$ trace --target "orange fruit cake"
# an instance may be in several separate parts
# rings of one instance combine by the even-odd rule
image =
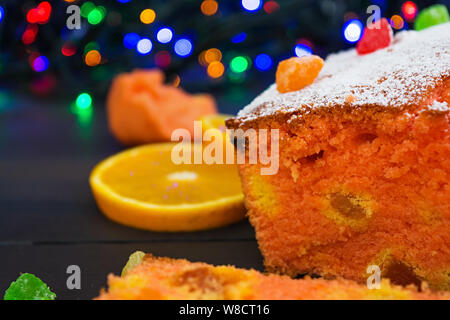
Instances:
[[[249,218],[256,231],[256,236],[268,271],[294,276],[302,274],[318,274],[328,278],[342,277],[363,283],[370,274],[366,271],[370,265],[378,266],[382,276],[390,278],[392,283],[404,285],[425,282],[432,288],[450,290],[450,36],[450,22],[418,32],[406,31],[397,34],[390,46],[369,54],[359,56],[355,50],[330,55],[326,60],[323,68],[313,83],[299,90],[281,93],[274,84],[240,112],[236,118],[227,120],[228,129],[255,129],[279,129],[279,171],[272,175],[260,175],[263,164],[240,164],[240,172]],[[265,140],[261,139],[259,148],[267,146]],[[269,151],[274,146],[267,143]]]
[[[286,276],[274,275],[265,275],[254,270],[239,269],[232,266],[215,266],[204,263],[192,263],[186,260],[159,258],[140,252],[136,252],[131,257],[121,277],[110,275],[108,279],[109,287],[107,291],[103,290],[97,299],[103,300],[180,299],[192,300],[203,299],[224,299],[228,300],[255,299],[259,300],[298,299],[310,300],[315,299],[413,299],[450,299],[450,294],[432,292],[426,289],[419,293],[414,286],[406,288],[390,284],[387,279],[382,280],[379,289],[369,289],[365,286],[349,280],[330,280],[306,278],[302,279],[292,279]]]

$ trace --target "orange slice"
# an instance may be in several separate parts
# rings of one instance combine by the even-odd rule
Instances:
[[[95,167],[90,176],[90,182],[93,193],[99,207],[104,214],[113,221],[129,226],[156,231],[192,231],[213,228],[229,224],[241,220],[245,215],[241,185],[236,165],[220,164],[175,164],[171,159],[171,152],[176,143],[163,143],[138,147],[125,151],[106,159]]]
[[[200,117],[199,121],[202,121],[202,130],[205,131],[209,129],[217,129],[224,133],[226,129],[225,120],[230,118],[234,116],[226,114],[225,114],[210,114],[212,115],[207,115]]]
[[[230,150],[234,150],[234,146],[231,141],[226,132],[225,120],[234,116],[226,114],[212,114],[210,115],[206,115],[199,118],[202,123],[202,130],[204,135],[207,130],[214,130],[218,132],[217,136],[221,136],[223,141],[222,146],[223,146],[224,154],[223,162],[226,163],[227,161],[227,157],[225,153],[227,149]],[[209,143],[203,140],[204,145],[208,145]]]

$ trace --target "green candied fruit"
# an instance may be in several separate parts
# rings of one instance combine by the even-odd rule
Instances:
[[[136,251],[130,255],[128,261],[122,271],[121,275],[122,277],[126,275],[126,274],[136,266],[142,263],[142,261],[145,255],[145,253],[141,251]]]
[[[450,21],[449,13],[445,5],[438,4],[429,7],[421,11],[418,16],[415,22],[415,30],[422,30],[432,26],[444,23]]]
[[[48,286],[40,279],[32,274],[24,273],[19,276],[16,281],[12,282],[10,286],[6,291],[4,296],[4,300],[55,300],[56,294],[52,292]]]

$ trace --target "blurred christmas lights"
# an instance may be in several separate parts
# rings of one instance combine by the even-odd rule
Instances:
[[[278,10],[279,10],[280,6],[279,5],[276,1],[270,0],[265,3],[263,7],[265,12],[269,14],[271,14]]]
[[[163,43],[167,43],[171,41],[173,36],[173,32],[170,28],[166,27],[165,27],[158,30],[156,37],[158,41],[159,42],[165,44]]]
[[[232,59],[230,63],[230,68],[233,72],[238,73],[240,73],[246,71],[249,67],[249,63],[248,59],[243,56],[237,56]]]
[[[140,36],[136,33],[129,33],[124,36],[123,41],[124,46],[128,49],[134,49],[139,41],[140,40]]]
[[[260,0],[241,0],[241,4],[243,8],[247,11],[251,12],[256,11],[260,9],[262,5],[262,1]]]
[[[64,56],[71,56],[75,54],[76,52],[76,48],[75,44],[71,43],[72,42],[67,42],[62,46],[61,51]]]
[[[222,53],[219,49],[215,48],[213,48],[206,50],[204,53],[204,61],[208,64],[213,63],[211,62],[221,61],[222,57]]]
[[[406,1],[402,6],[402,13],[406,20],[408,21],[412,21],[416,16],[418,12],[418,9],[416,4],[412,1]]]
[[[390,19],[390,23],[393,28],[397,30],[399,30],[403,28],[405,24],[403,18],[401,16],[397,15],[393,15]]]
[[[272,66],[273,62],[271,57],[269,55],[265,54],[260,54],[255,57],[255,66],[257,70],[264,71],[269,70]]]
[[[38,72],[42,72],[48,69],[49,65],[49,61],[48,61],[47,57],[43,56],[37,56],[32,62],[32,67],[34,71]]]
[[[154,10],[150,9],[144,9],[140,14],[140,21],[145,24],[150,24],[154,22],[156,17],[156,14]]]
[[[231,40],[234,43],[240,43],[244,41],[245,41],[245,40],[247,36],[248,35],[244,32],[242,32],[232,37]]]
[[[149,54],[151,51],[153,47],[153,45],[150,39],[146,38],[142,38],[142,39],[138,41],[136,48],[139,54],[144,55]]]
[[[101,9],[101,7],[97,7],[93,9],[88,13],[87,18],[88,22],[92,25],[96,25],[103,21],[106,11]]]
[[[185,38],[180,38],[182,39],[177,40],[174,45],[174,50],[177,55],[182,57],[186,57],[190,55],[192,51],[193,47],[191,41]]]
[[[36,7],[29,10],[26,17],[28,22],[31,23],[37,23],[42,24],[47,23],[50,17],[52,9],[52,7],[50,3],[46,1],[40,3],[38,3],[40,4]]]
[[[89,1],[87,1],[81,5],[81,16],[85,18],[87,18],[90,12],[96,8],[95,4]]]
[[[357,42],[361,38],[363,29],[363,25],[362,22],[356,19],[353,19],[348,21],[344,24],[343,31],[343,35],[345,40],[351,43],[353,43]]]
[[[84,93],[79,94],[77,98],[76,99],[76,108],[79,110],[84,110],[88,109],[92,107],[92,99],[90,95],[88,93],[84,92]]]
[[[164,50],[163,51],[159,51],[159,52],[155,54],[155,63],[158,67],[163,68],[165,68],[169,66],[171,61],[171,56],[169,52]]]
[[[221,77],[224,73],[225,69],[224,65],[219,61],[214,61],[210,63],[207,68],[207,74],[212,78],[217,78]]]
[[[209,16],[213,15],[217,12],[218,8],[218,4],[217,1],[213,0],[204,0],[201,4],[201,12],[205,15]]]
[[[312,50],[309,46],[304,43],[297,43],[294,48],[294,52],[297,57],[301,57],[305,56],[310,55],[312,54]]]
[[[93,41],[90,42],[85,45],[85,46],[83,51],[85,55],[90,51],[92,50],[96,50],[99,51],[99,46],[97,42]]]
[[[99,51],[97,50],[90,50],[85,56],[85,61],[86,65],[93,67],[98,65],[101,61],[101,55]]]
[[[22,42],[27,45],[28,45],[34,42],[37,34],[38,32],[38,26],[35,24],[29,24],[22,35]]]

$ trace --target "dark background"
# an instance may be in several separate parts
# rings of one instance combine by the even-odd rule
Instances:
[[[223,228],[203,232],[166,234],[131,229],[109,221],[97,209],[88,184],[88,177],[93,166],[101,160],[125,148],[117,143],[107,130],[104,102],[109,84],[114,75],[137,67],[151,68],[156,66],[155,57],[159,51],[168,51],[172,61],[163,68],[171,82],[178,75],[181,80],[181,86],[191,92],[209,92],[216,96],[220,112],[234,114],[273,81],[277,62],[292,55],[297,44],[309,44],[312,52],[324,57],[329,53],[354,46],[343,39],[342,31],[346,21],[353,19],[367,20],[366,7],[373,2],[381,7],[383,16],[402,15],[402,1],[277,1],[279,9],[269,14],[263,7],[254,12],[244,11],[240,1],[219,1],[219,10],[212,16],[205,16],[200,9],[201,1],[132,1],[128,3],[113,1],[94,1],[96,5],[103,5],[109,14],[114,11],[122,16],[120,24],[108,24],[108,18],[96,25],[91,25],[83,18],[83,36],[64,33],[66,1],[53,1],[51,17],[39,26],[33,43],[23,44],[23,34],[29,24],[26,18],[28,11],[38,5],[39,1],[1,1],[2,13],[0,25],[0,295],[21,272],[34,273],[48,283],[60,299],[91,299],[106,283],[106,274],[120,272],[130,253],[139,250],[159,255],[263,270],[261,257],[251,228],[247,221]],[[185,59],[173,53],[173,42],[163,46],[155,41],[154,34],[163,25],[172,27],[177,37],[181,36],[191,39],[193,52]],[[217,79],[208,77],[205,66],[199,65],[198,56],[207,48],[220,48],[225,75]],[[123,47],[123,36],[131,31],[152,39],[154,47],[149,55],[139,55],[136,50]],[[82,274],[82,289],[70,291],[66,287],[66,268],[73,264],[80,266]],[[89,67],[84,62],[84,48],[95,41],[103,58],[99,66]],[[86,112],[73,112],[74,100],[80,92],[88,92],[93,98],[93,106]],[[250,67],[242,72],[233,72],[230,67],[231,60],[238,55],[249,58]],[[262,52],[271,57],[273,64],[268,70],[258,70],[253,59]],[[138,17],[143,8],[153,8],[156,13],[155,23],[143,25]],[[32,58],[43,54],[48,60],[48,68],[39,73],[32,69]],[[68,40],[76,47],[76,53],[68,58],[61,54],[61,49]],[[441,1],[415,1],[419,10],[431,4],[449,2]],[[247,38],[239,44],[229,40],[242,32],[246,32]],[[405,22],[403,29],[412,28],[412,23]],[[85,2],[75,1],[79,6]]]

